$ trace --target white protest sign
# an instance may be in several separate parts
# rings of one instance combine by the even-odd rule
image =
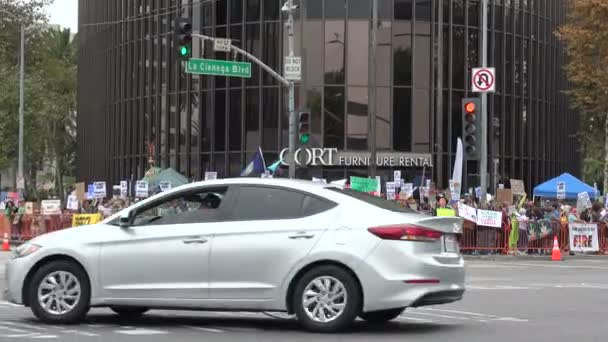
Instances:
[[[515,205],[512,205],[508,207],[508,215],[510,216],[518,212],[517,211],[517,210]]]
[[[395,170],[394,173],[394,181],[400,181],[401,179],[401,171],[399,170]]]
[[[498,184],[498,189],[504,189],[504,184]]]
[[[396,199],[395,184],[394,182],[386,182],[386,186],[387,200],[394,200]]]
[[[477,225],[481,226],[492,227],[500,228],[502,221],[502,211],[477,210]]]
[[[148,182],[146,181],[137,181],[136,183],[135,196],[139,198],[143,198],[148,197],[149,193]]]
[[[120,196],[124,198],[124,197],[128,197],[128,181],[121,181],[120,184]]]
[[[556,188],[557,196],[556,194],[557,199],[565,199],[566,197],[566,186],[565,182],[557,182],[557,190]]]
[[[312,180],[313,183],[318,184],[327,184],[327,180],[325,179],[313,177]]]
[[[66,208],[69,210],[78,210],[79,208],[78,200],[76,195],[69,195],[67,201],[67,203]]]
[[[588,193],[587,192],[583,192],[578,194],[578,200],[581,201],[584,208],[588,209],[592,207],[592,204]]]
[[[96,198],[104,198],[107,196],[106,183],[104,182],[94,182],[93,187],[93,197]]]
[[[206,181],[211,180],[216,180],[217,178],[217,172],[205,172],[205,176],[204,180]]]
[[[574,252],[595,252],[599,251],[598,228],[597,224],[579,223],[570,223],[569,228],[570,250]]]
[[[171,190],[172,186],[171,182],[169,181],[163,181],[159,182],[159,185],[161,192],[165,192],[166,191]]]
[[[41,201],[41,211],[42,215],[60,215],[61,213],[61,201],[59,200],[45,200]]]
[[[459,216],[469,221],[473,222],[477,222],[477,210],[473,207],[467,205],[463,203],[460,203],[458,207],[458,216]]]
[[[402,192],[404,193],[406,198],[412,197],[413,195],[414,190],[413,187],[413,183],[405,183],[402,188]]]

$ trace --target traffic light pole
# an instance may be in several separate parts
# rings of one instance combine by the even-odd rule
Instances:
[[[480,203],[486,202],[487,184],[488,177],[487,173],[488,151],[488,143],[487,134],[488,126],[487,93],[483,92],[481,95],[481,119],[480,125],[481,131],[480,154],[479,172],[480,176],[480,186],[481,190],[480,197]],[[482,67],[487,67],[487,56],[488,36],[487,32],[488,16],[488,0],[482,0],[481,4],[482,8],[482,16],[481,20],[482,28]]]
[[[289,91],[288,97],[289,115],[289,153],[290,157],[288,174],[290,179],[295,179],[295,171],[296,167],[295,160],[296,130],[295,103],[295,87],[293,81],[289,81],[288,89]],[[293,0],[288,0],[284,9],[288,14],[287,28],[288,30],[288,38],[289,56],[294,57],[294,19],[293,14],[295,7],[293,4]]]

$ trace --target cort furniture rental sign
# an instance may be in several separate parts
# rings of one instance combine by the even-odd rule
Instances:
[[[300,148],[295,151],[295,161],[297,166],[333,166],[364,167],[369,166],[372,162],[370,152],[354,152],[340,151],[336,148]],[[413,167],[433,167],[433,160],[430,154],[403,153],[395,152],[378,152],[376,156],[376,166],[381,167],[400,167],[404,168]],[[288,165],[289,161],[291,160],[288,149],[283,149],[280,154],[279,158],[281,159],[283,165]]]

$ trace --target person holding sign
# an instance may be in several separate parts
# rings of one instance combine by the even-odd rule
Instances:
[[[455,212],[454,209],[447,204],[447,200],[443,194],[438,194],[437,197],[437,206],[435,210],[434,211],[434,215],[432,216],[455,216]]]

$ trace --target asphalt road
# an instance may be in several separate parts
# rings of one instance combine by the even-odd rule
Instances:
[[[229,313],[173,311],[151,311],[140,319],[123,322],[109,310],[93,309],[84,324],[76,326],[51,326],[38,323],[28,309],[0,301],[0,341],[108,341],[112,342],[163,341],[311,341],[491,341],[495,342],[530,341],[604,341],[608,335],[606,320],[608,316],[608,256],[585,259],[571,259],[561,262],[552,262],[544,260],[504,259],[496,260],[472,260],[467,262],[467,277],[468,289],[463,301],[448,305],[407,310],[398,319],[382,327],[372,326],[360,321],[347,333],[331,335],[311,334],[300,329],[295,321],[286,317],[274,318],[258,313]],[[4,262],[7,254],[0,254],[0,288],[4,288]]]

